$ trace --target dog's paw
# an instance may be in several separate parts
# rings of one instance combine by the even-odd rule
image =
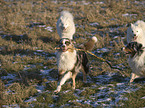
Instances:
[[[75,86],[72,86],[72,89],[75,90]]]
[[[54,93],[54,94],[58,94],[60,91],[59,90],[55,90]]]
[[[134,79],[130,79],[129,83],[133,83]]]
[[[58,87],[57,85],[57,89],[53,92],[56,94],[60,92],[61,88],[60,84]]]

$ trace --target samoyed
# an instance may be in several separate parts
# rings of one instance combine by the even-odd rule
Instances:
[[[139,20],[133,24],[131,22],[131,26],[127,29],[127,41],[128,43],[132,42],[136,42],[141,43],[144,47],[145,45],[145,22],[141,20]]]
[[[62,11],[60,14],[60,16],[57,22],[57,28],[58,36],[59,34],[60,38],[64,38],[73,39],[73,36],[75,32],[75,27],[73,15],[69,12],[67,11]]]
[[[131,66],[132,72],[130,82],[131,82],[135,81],[133,80],[137,78],[145,77],[145,47],[144,49],[145,45],[145,22],[140,20],[139,20],[133,24],[131,24],[131,25],[127,30],[127,40],[129,49],[133,49],[133,51],[129,50],[132,51],[128,54],[130,54],[128,61],[130,68]],[[138,45],[142,47],[139,47],[141,49],[138,49],[137,45],[138,46]],[[135,43],[137,44],[134,44]]]

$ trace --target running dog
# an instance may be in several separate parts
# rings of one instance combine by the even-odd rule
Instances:
[[[60,16],[57,22],[57,27],[56,25],[57,29],[57,32],[61,39],[62,38],[66,38],[73,39],[73,36],[75,32],[75,27],[74,18],[72,14],[68,11],[62,11],[60,14]]]
[[[58,74],[58,84],[57,88],[54,92],[56,93],[60,92],[62,86],[68,79],[72,78],[73,83],[73,87],[71,88],[75,89],[75,79],[77,75],[80,71],[81,69],[83,73],[83,81],[87,82],[86,81],[86,76],[89,72],[89,61],[87,55],[85,51],[79,51],[75,49],[77,48],[75,48],[72,40],[68,38],[62,38],[60,41],[59,47],[57,49],[56,56],[57,60]],[[87,47],[90,45],[88,44],[86,49],[87,51],[87,48],[91,48],[91,50],[93,46],[94,47],[96,40],[93,39],[98,39],[93,37],[92,40],[94,40],[91,44],[91,47]],[[92,45],[92,44],[94,41],[94,45]],[[89,43],[90,41],[87,42]]]

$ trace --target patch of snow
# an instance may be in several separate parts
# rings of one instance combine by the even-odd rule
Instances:
[[[52,69],[44,70],[41,69],[40,72],[42,75],[48,75],[50,71],[54,70],[53,69],[52,67]]]
[[[104,86],[101,87],[97,89],[103,90],[104,89],[108,87],[102,87]]]
[[[101,2],[100,3],[99,1],[94,3],[98,4],[104,4],[104,2]]]
[[[14,74],[9,74],[6,76],[2,76],[1,79],[3,80],[12,79],[13,79],[17,76]]]
[[[110,50],[109,49],[104,47],[105,48],[97,49],[97,53],[103,53],[101,52],[105,53],[103,52],[109,52]]]
[[[102,102],[111,101],[111,98],[107,98],[103,99],[98,99],[97,102]]]
[[[118,83],[115,85],[119,86],[124,85],[124,83]]]
[[[88,99],[89,100],[84,101],[84,104],[90,104],[92,101]]]
[[[44,88],[43,84],[42,86],[38,86],[37,84],[36,89],[38,92],[38,93],[42,93],[44,89]]]
[[[43,28],[47,26],[45,25],[40,25],[37,27],[43,27]]]
[[[84,100],[79,100],[77,98],[75,101],[80,103]]]
[[[70,92],[72,90],[67,90],[62,92],[65,93],[63,94]]]
[[[130,16],[129,17],[133,16],[137,16],[137,14],[133,14],[125,13],[126,14],[122,14],[122,16],[126,17]]]
[[[30,97],[30,99],[24,101],[27,102],[37,101],[36,97]]]
[[[145,96],[141,98],[141,99],[145,99]]]
[[[90,23],[91,26],[98,26],[100,24],[96,22],[93,23]]]
[[[54,28],[49,26],[45,28],[47,30],[51,32],[53,32],[52,28],[53,29]]]
[[[15,94],[12,90],[8,89],[9,90],[4,91],[4,93],[9,94]]]
[[[43,50],[35,50],[38,52],[43,52]]]
[[[2,105],[2,108],[19,108],[21,107],[17,104],[12,104],[14,105]]]
[[[123,16],[129,16],[129,14],[127,13],[123,14],[121,15]]]
[[[119,53],[115,53],[114,56],[119,56],[121,54]]]
[[[37,67],[35,66],[37,65],[32,65],[28,64],[30,65],[25,65],[24,68],[24,70],[28,70],[29,69]]]
[[[116,39],[120,36],[115,36],[112,38]]]

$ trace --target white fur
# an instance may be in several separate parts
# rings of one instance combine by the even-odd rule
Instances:
[[[73,17],[71,13],[67,11],[62,11],[59,18],[57,22],[57,30],[58,34],[60,37],[61,38],[66,38],[73,39],[73,36],[75,32],[75,26]],[[62,27],[66,28],[63,30]]]
[[[59,74],[59,80],[61,75],[62,76],[63,76],[61,80],[60,81],[59,83],[58,81],[57,89],[53,92],[57,93],[60,92],[61,88],[61,87],[68,79],[72,78],[73,84],[73,89],[75,89],[75,79],[77,75],[80,71],[81,68],[83,73],[83,78],[85,82],[86,80],[86,75],[89,71],[88,58],[85,56],[88,56],[84,53],[86,55],[83,55],[79,53],[77,53],[77,50],[75,50],[74,46],[71,40],[69,39],[65,39],[65,38],[60,40],[60,50],[58,50],[56,54],[57,60],[57,66]],[[91,42],[94,43],[98,40],[97,39],[96,37],[93,37],[93,40],[91,37]],[[88,48],[91,48],[92,49],[94,45],[95,44],[91,45],[92,46]],[[90,44],[87,44],[88,47]]]
[[[53,92],[60,92],[61,88],[61,87],[66,81],[72,77],[72,72],[68,71],[70,72],[68,72],[63,76],[58,85],[56,90]]]
[[[136,41],[136,42],[141,43],[144,47],[145,45],[145,22],[140,20],[139,20],[133,24],[131,22],[131,26],[127,29],[127,41],[128,43]],[[135,34],[137,37],[137,38],[135,41],[133,37]]]
[[[130,82],[133,82],[134,79],[138,77],[145,77],[145,50],[140,56],[136,56],[132,58],[130,56],[128,60],[129,64],[130,68],[131,67],[133,73],[132,73],[131,77]]]
[[[72,51],[74,52],[65,51],[67,52],[57,52],[57,56],[56,54],[57,58],[58,70],[68,71],[73,69],[75,63],[77,58],[76,57],[76,50]]]
[[[61,74],[64,74],[62,78],[58,84],[57,88],[54,92],[58,93],[59,91],[60,93],[61,87],[68,79],[69,79],[73,77],[72,74],[72,73],[73,72],[69,71],[73,69],[77,59],[77,55],[76,57],[77,54],[75,49],[73,52],[68,52],[70,51],[63,52],[59,51],[56,53],[57,61],[58,70],[63,70],[64,73]]]
[[[139,19],[136,23],[132,24],[131,25],[127,30],[127,41],[128,43],[132,42],[136,42],[141,43],[145,48],[145,22],[140,20]],[[136,56],[132,58],[130,56],[128,60],[129,64],[130,68],[131,66],[132,72],[130,82],[133,82],[134,79],[140,77],[145,77],[145,64],[144,66],[145,62],[145,50],[140,56]],[[134,33],[137,37],[136,41],[135,39],[134,41],[133,35],[134,37]]]
[[[93,36],[92,39],[96,44],[97,41],[97,37]]]

